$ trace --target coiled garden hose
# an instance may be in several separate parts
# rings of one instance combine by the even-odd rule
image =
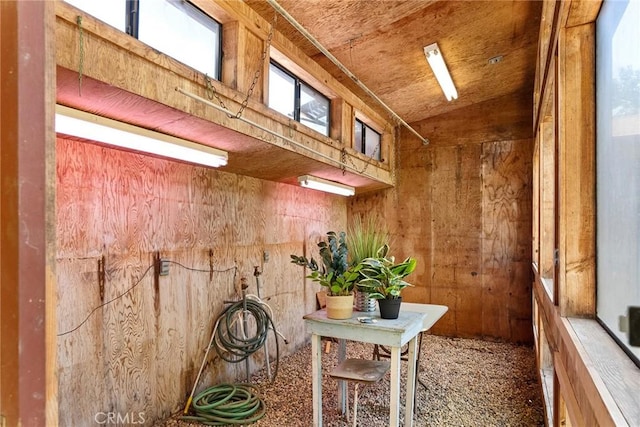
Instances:
[[[275,326],[271,317],[260,303],[250,299],[243,301],[238,301],[227,307],[218,318],[214,327],[215,338],[213,345],[218,355],[227,362],[236,363],[243,361],[262,347],[266,341],[269,329],[276,331]],[[244,330],[242,319],[249,312],[255,321],[255,334],[251,337],[247,336],[248,331]],[[279,343],[276,335],[275,339],[276,347],[276,361],[279,361]],[[276,378],[278,366],[276,362],[273,378]]]
[[[256,392],[257,388],[250,384],[221,384],[206,389],[195,397],[192,404],[195,415],[184,416],[180,417],[185,420],[197,421],[203,424],[212,426],[237,425],[242,425],[254,423],[263,417],[266,411],[264,402]]]
[[[242,301],[238,301],[227,307],[216,320],[210,340],[192,390],[183,411],[185,419],[194,419],[186,415],[194,401],[193,397],[210,349],[214,347],[217,353],[223,360],[233,363],[237,363],[247,359],[252,354],[265,345],[269,329],[274,333],[276,349],[276,365],[271,381],[275,380],[278,372],[279,362],[279,351],[278,332],[272,318],[266,310],[271,308],[257,297],[257,301],[245,297]],[[237,386],[223,385],[209,388],[197,395],[196,400],[209,399],[213,398],[212,394],[219,398],[219,387],[239,387]],[[247,337],[248,313],[253,316],[256,332],[253,337]],[[264,403],[253,408],[254,411],[261,407],[262,414],[259,413],[250,420],[245,419],[238,424],[252,423],[264,415]],[[244,384],[240,390],[246,394],[246,389],[254,386]],[[247,399],[244,403],[236,404],[242,407],[248,405]],[[234,333],[237,324],[240,334]],[[204,410],[196,408],[196,412]],[[256,405],[252,399],[251,404]],[[222,423],[213,425],[226,425]],[[218,422],[212,419],[211,422]],[[236,395],[234,390],[232,395]]]

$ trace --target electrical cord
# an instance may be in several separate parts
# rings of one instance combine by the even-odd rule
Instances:
[[[104,307],[125,296],[140,284],[145,277],[155,266],[155,264],[151,264],[145,271],[134,285],[122,293],[111,299],[97,306],[86,316],[84,320],[75,327],[67,331],[57,334],[57,337],[61,337],[72,333],[81,328],[97,310]],[[217,270],[207,269],[207,270],[188,267],[175,261],[169,261],[169,262],[177,265],[187,270],[198,272],[215,273],[222,273],[234,270],[234,280],[237,273],[237,266],[236,266],[221,270]]]
[[[82,322],[75,327],[65,332],[57,334],[58,337],[60,337],[74,332],[84,325],[95,312],[99,309],[110,304],[115,301],[121,298],[130,292],[136,287],[140,284],[149,271],[153,269],[154,265],[155,264],[151,264],[145,271],[135,284],[121,294],[99,305],[92,310],[85,318]]]
[[[185,415],[180,418],[186,420],[197,421],[203,424],[213,426],[236,425],[244,425],[256,422],[265,415],[266,409],[263,399],[258,395],[256,386],[249,384],[222,384],[205,389],[193,399],[193,411],[195,415]]]

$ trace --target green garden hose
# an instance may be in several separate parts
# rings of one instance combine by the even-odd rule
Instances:
[[[236,363],[243,361],[258,350],[264,345],[270,328],[275,332],[275,326],[271,318],[260,303],[250,299],[246,299],[246,301],[239,301],[227,307],[217,320],[215,327],[215,338],[213,345],[218,355],[227,362]],[[255,322],[255,335],[251,337],[246,336],[247,331],[242,330],[238,332],[238,320],[242,318],[245,314],[245,304],[246,306],[246,311],[252,315]],[[277,336],[276,337],[276,361],[279,357],[279,348]],[[277,363],[273,377],[275,378],[277,374]]]
[[[244,425],[254,423],[265,415],[265,405],[263,400],[251,391],[258,388],[250,384],[223,384],[208,388],[192,399],[210,348],[214,347],[219,357],[228,362],[237,363],[247,359],[251,355],[264,346],[270,328],[275,335],[276,355],[276,365],[271,381],[277,376],[279,361],[279,346],[276,329],[273,320],[264,307],[264,303],[245,298],[241,301],[234,303],[226,308],[216,321],[201,367],[186,405],[182,419],[198,421],[203,424],[216,426],[236,424]],[[255,332],[254,336],[248,337],[249,313],[253,318],[252,328]],[[186,415],[192,406],[194,415]]]
[[[254,423],[263,417],[266,411],[264,402],[257,393],[257,387],[250,384],[221,384],[206,389],[194,398],[192,407],[195,415],[184,416],[180,417],[185,420],[197,421],[203,424],[213,426],[236,425],[244,425]]]

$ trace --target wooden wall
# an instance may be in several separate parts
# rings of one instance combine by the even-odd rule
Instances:
[[[401,136],[397,188],[377,193],[358,196],[350,204],[350,215],[372,213],[386,218],[394,238],[392,252],[398,257],[415,256],[418,261],[418,268],[410,280],[416,287],[405,291],[406,301],[448,305],[449,311],[433,329],[434,333],[453,336],[485,338],[528,343],[532,342],[531,321],[531,165],[532,154],[531,119],[531,95],[525,93],[493,100],[432,118],[419,126],[432,141],[427,147],[408,135]]]
[[[305,285],[304,270],[290,263],[289,254],[315,251],[315,242],[329,229],[344,229],[347,207],[343,198],[284,184],[279,184],[61,138],[57,139],[57,240],[59,408],[61,426],[92,425],[97,412],[115,412],[144,418],[147,425],[182,408],[194,382],[215,320],[224,307],[223,300],[237,300],[240,277],[248,278],[249,292],[256,293],[254,265],[263,270],[261,296],[270,298],[276,324],[291,343],[281,346],[282,355],[296,351],[307,339],[301,316],[315,309],[315,286]],[[223,381],[244,380],[244,364],[232,365],[211,355],[199,388]],[[171,260],[169,276],[156,278],[152,266],[155,255]],[[263,363],[262,353],[253,357],[252,368]],[[96,311],[82,324],[93,309],[114,300]]]
[[[534,103],[535,146],[533,179],[535,184],[533,211],[535,227],[533,231],[534,243],[534,316],[533,321],[537,362],[545,400],[547,424],[553,426],[640,426],[639,396],[640,370],[596,319],[596,184],[595,161],[596,61],[596,22],[602,1],[544,2],[539,41]]]

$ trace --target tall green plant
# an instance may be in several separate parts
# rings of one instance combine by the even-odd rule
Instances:
[[[349,249],[349,261],[351,265],[358,265],[363,259],[376,257],[380,248],[390,243],[390,236],[385,226],[378,218],[370,217],[363,219],[359,216],[355,216],[348,227],[347,238],[347,242]]]

